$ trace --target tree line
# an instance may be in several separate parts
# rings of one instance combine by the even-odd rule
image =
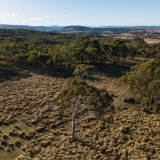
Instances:
[[[18,30],[10,30],[0,29],[0,54],[3,59],[10,63],[17,65],[21,67],[30,67],[34,68],[47,67],[54,67],[58,65],[63,66],[68,66],[72,64],[91,64],[93,65],[105,63],[111,63],[115,64],[119,62],[123,62],[129,59],[133,60],[137,57],[144,58],[150,58],[160,60],[160,44],[147,44],[142,38],[138,37],[134,37],[130,40],[125,40],[114,38],[101,38],[84,35],[61,34],[49,32],[41,32],[30,30],[16,29]]]

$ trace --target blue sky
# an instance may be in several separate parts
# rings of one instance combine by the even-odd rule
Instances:
[[[41,25],[45,26],[58,25],[66,26],[67,25],[75,25],[98,26],[138,26],[147,25],[147,26],[151,25],[160,26],[160,0],[0,0],[0,24],[9,24],[32,25],[37,26]]]

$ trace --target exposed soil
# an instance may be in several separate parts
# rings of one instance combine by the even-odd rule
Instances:
[[[80,159],[95,160],[147,160],[149,159],[156,160],[160,159],[160,115],[156,114],[148,114],[143,112],[134,105],[125,103],[123,102],[124,96],[123,88],[116,88],[116,82],[118,77],[129,69],[128,67],[117,67],[109,66],[107,71],[96,74],[88,81],[89,85],[92,85],[98,88],[106,88],[113,96],[116,109],[115,113],[106,115],[106,121],[99,119],[85,109],[80,110],[76,118],[76,141],[71,143],[70,141],[71,127],[71,108],[69,107],[63,110],[56,104],[55,98],[58,93],[65,83],[66,79],[61,77],[58,78],[53,76],[42,75],[20,70],[9,69],[8,73],[6,68],[0,69],[0,71],[4,76],[1,77],[0,88],[0,160],[64,160]],[[129,92],[127,92],[127,96],[129,96]]]

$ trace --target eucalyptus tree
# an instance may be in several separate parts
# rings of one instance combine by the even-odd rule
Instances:
[[[128,44],[127,45],[127,49],[128,47],[129,54],[132,60],[134,59],[134,57],[138,55],[138,50],[142,48],[143,48],[144,45],[146,45],[146,42],[141,38],[137,36],[136,36],[134,37],[133,37],[131,41],[130,40]]]
[[[103,61],[106,61],[104,62],[109,61],[111,64],[111,55],[110,48],[109,44],[102,44],[101,47],[103,54]]]
[[[37,63],[37,58],[38,52],[33,50],[34,51],[31,51],[27,53],[28,57],[27,62],[31,67],[36,67]]]
[[[93,63],[101,63],[104,59],[103,60],[103,55],[104,55],[101,48],[101,45],[98,40],[94,39],[92,39],[89,44],[87,50],[87,52],[89,52],[91,56],[90,56],[88,60]]]
[[[61,46],[62,45],[59,44],[55,45],[55,46],[52,51],[51,55],[53,63],[56,65],[62,65],[63,60],[62,56],[60,52]]]
[[[114,109],[112,104],[113,100],[112,98],[106,90],[102,89],[97,89],[93,87],[88,85],[82,78],[77,76],[78,77],[75,77],[69,78],[64,88],[62,89],[57,97],[57,100],[59,100],[59,103],[64,109],[72,106],[72,127],[71,140],[74,141],[75,139],[75,119],[77,111],[81,109],[82,108],[86,107],[86,109],[91,111],[94,112],[95,115],[99,117],[103,117],[103,115],[113,111]]]
[[[156,54],[156,57],[160,64],[160,52]]]
[[[120,57],[125,57],[127,53],[127,47],[124,41],[120,39],[114,39],[110,42],[109,46],[110,44],[110,53],[112,58],[113,56],[113,64],[116,64],[118,61]]]
[[[70,54],[71,50],[70,45],[62,45],[60,49],[60,53],[62,61],[62,63],[67,65],[70,64],[71,64],[71,59]]]
[[[75,41],[72,46],[73,47],[72,54],[71,56],[79,63],[83,64],[84,62],[87,58],[87,53],[86,49],[87,49],[90,42],[90,40],[89,36],[82,35],[84,36],[78,36],[75,40]]]
[[[11,49],[9,44],[4,44],[2,45],[1,46],[1,54],[4,60],[8,63],[10,63],[12,59],[13,56],[12,53]]]
[[[13,63],[21,67],[26,67],[27,66],[27,62],[28,56],[27,54],[23,54],[19,53],[21,54],[16,54],[13,58]]]
[[[42,66],[46,66],[48,61],[49,59],[50,61],[50,57],[49,54],[41,53],[39,52],[37,55],[37,62],[42,68]]]
[[[156,79],[156,80],[151,81],[148,86],[147,92],[148,94],[148,98],[147,100],[149,104],[147,105],[149,105],[149,109],[151,109],[153,106],[151,105],[154,105],[154,113],[155,112],[160,109],[160,79]]]
[[[132,92],[133,92],[133,96],[137,102],[143,104],[144,106],[148,106],[148,109],[153,109],[159,107],[160,103],[159,99],[160,87],[160,64],[157,62],[149,61],[144,63],[136,65],[132,67],[131,68],[130,72],[126,73],[126,75],[122,76],[118,81],[119,85],[129,84],[127,85],[129,85]]]
[[[150,50],[146,45],[145,47],[138,49],[137,53],[139,57],[144,58],[149,58],[151,56],[150,51]]]

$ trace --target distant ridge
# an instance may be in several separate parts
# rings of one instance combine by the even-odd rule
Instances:
[[[104,28],[104,30],[109,29],[136,29],[134,30],[139,29],[160,29],[160,26],[88,26],[90,27],[84,26],[75,25],[67,26],[60,26],[56,25],[50,26],[36,26],[20,25],[12,25],[4,24],[0,24],[0,28],[11,29],[32,29],[38,31],[53,31],[63,33],[63,32],[67,33],[84,32],[90,32],[95,31],[93,32],[101,30],[101,32]]]
[[[66,32],[82,32],[89,31],[92,29],[89,27],[84,26],[80,26],[76,25],[78,26],[67,26],[60,29],[59,31]]]
[[[58,30],[63,27],[65,26],[59,26],[55,25],[51,26],[35,26],[21,25],[12,25],[4,24],[0,24],[0,28],[11,29],[31,29],[39,31],[47,31]]]
[[[135,29],[160,29],[160,26],[100,26],[96,27],[98,26],[94,26],[91,28],[122,28]]]

